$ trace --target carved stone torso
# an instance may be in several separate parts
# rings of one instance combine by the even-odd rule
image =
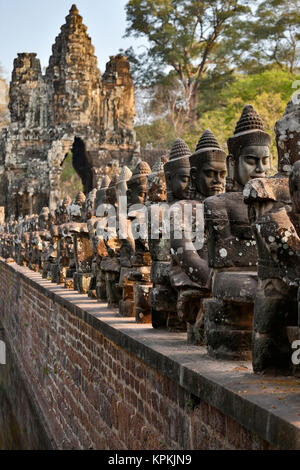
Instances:
[[[206,230],[208,243],[209,259],[210,266],[216,269],[229,268],[246,268],[251,271],[256,269],[257,261],[257,249],[255,239],[248,216],[248,209],[244,201],[242,192],[231,192],[218,195],[208,198],[204,201]]]

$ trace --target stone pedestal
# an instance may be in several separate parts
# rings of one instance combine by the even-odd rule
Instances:
[[[209,354],[218,358],[237,359],[243,359],[247,360],[251,358],[252,325],[253,315],[253,308],[257,285],[257,274],[252,272],[220,272],[215,275],[213,286],[213,298],[204,300],[205,320],[205,341],[207,345]]]

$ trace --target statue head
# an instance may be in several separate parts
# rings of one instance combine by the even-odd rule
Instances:
[[[169,159],[164,166],[164,170],[167,188],[167,198],[169,202],[176,200],[188,199],[189,195],[190,167],[189,158],[191,154],[190,150],[187,145],[182,139],[178,138],[175,141],[172,146]]]
[[[151,172],[147,178],[147,200],[153,202],[161,202],[166,201],[167,197],[167,192],[165,176],[164,171],[164,165],[167,161],[167,156],[161,156],[158,160],[153,166]]]
[[[150,166],[144,161],[140,161],[137,165],[133,172],[131,177],[127,183],[127,201],[128,205],[139,204],[144,204],[146,198],[147,184],[147,177],[151,172]]]
[[[130,178],[131,178],[132,174],[131,170],[126,166],[123,166],[123,167],[118,178],[118,179],[116,187],[117,197],[126,196],[128,187],[127,188],[127,183]]]
[[[38,224],[39,216],[36,214],[34,214],[30,216],[29,229],[30,232],[33,232],[38,230]]]
[[[300,214],[300,160],[299,160],[293,164],[292,170],[289,176],[289,184],[290,192],[292,203],[293,211],[296,213]]]
[[[57,224],[62,224],[67,222],[68,220],[68,208],[72,201],[72,199],[68,196],[66,196],[61,202],[59,205],[58,210]]]
[[[43,207],[39,215],[39,228],[42,232],[43,231],[49,230],[50,226],[50,219],[49,214],[50,216],[50,211],[48,207]]]
[[[106,194],[107,203],[113,205],[114,207],[117,203],[117,192],[116,187],[118,179],[118,175],[116,174],[114,175],[113,175],[109,185],[107,189]]]
[[[93,190],[89,192],[86,198],[85,211],[85,219],[88,220],[93,217],[95,213],[94,206],[97,190],[95,187]]]
[[[96,217],[97,215],[97,211],[98,207],[102,205],[107,203],[107,190],[111,181],[109,177],[106,175],[102,180],[100,188],[99,188],[96,193],[95,204],[94,206],[95,208]]]
[[[221,193],[225,191],[226,163],[226,154],[220,147],[213,133],[207,129],[200,138],[195,151],[190,157],[191,198],[201,199]]]
[[[278,153],[278,172],[284,175],[288,175],[290,173],[292,165],[300,158],[299,150],[300,140],[300,105],[298,96],[293,98],[287,105],[285,112],[282,118],[277,121],[274,128]]]
[[[83,221],[84,216],[85,212],[85,205],[86,197],[84,193],[80,191],[77,194],[74,201],[71,202],[67,209],[68,211],[69,220],[74,221],[80,222]]]
[[[263,123],[260,117],[251,105],[246,105],[238,122],[235,129],[234,135],[227,140],[229,152],[227,159],[229,182],[236,183],[241,190],[250,179],[264,177],[269,175],[270,167],[270,152],[271,136],[264,131]]]

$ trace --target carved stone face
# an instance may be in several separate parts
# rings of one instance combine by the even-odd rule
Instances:
[[[300,214],[300,161],[299,161],[294,164],[292,172],[291,172],[289,181],[290,191],[293,209],[293,211]]]
[[[177,200],[187,199],[189,195],[189,190],[190,172],[189,168],[180,168],[174,173],[167,173],[166,176],[168,189],[172,194],[173,198]]]
[[[217,161],[212,159],[206,162],[205,162],[198,168],[195,167],[191,168],[191,176],[194,185],[199,193],[206,197],[212,196],[224,192],[225,188],[226,168],[225,162]]]
[[[147,185],[147,197],[148,201],[155,202],[161,202],[166,201],[167,197],[166,181],[165,178],[164,171],[158,171],[156,172],[152,173],[148,176]]]
[[[134,182],[132,182],[128,183],[127,198],[128,205],[139,204],[144,204],[146,196],[146,179],[145,175],[140,177],[135,177],[135,178]]]
[[[96,195],[97,190],[95,189],[93,189],[88,195],[86,199],[86,203],[85,207],[86,213],[85,215],[87,220],[93,217],[94,215],[94,207]]]
[[[255,178],[259,178],[267,176],[270,168],[270,151],[268,146],[253,146],[255,145],[242,148],[238,159],[238,163],[235,169],[235,178],[239,184],[243,186],[251,179]]]

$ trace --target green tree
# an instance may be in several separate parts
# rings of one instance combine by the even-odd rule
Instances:
[[[296,71],[300,65],[300,0],[261,0],[253,2],[252,11],[252,15],[247,22],[240,24],[237,18],[232,25],[232,36],[230,48],[234,43],[235,51],[235,60],[245,70],[257,70],[267,68],[276,64],[283,69],[286,68],[291,72]],[[244,34],[238,38],[234,33],[235,27]]]
[[[249,13],[248,0],[129,0],[126,6],[127,26],[126,35],[130,36],[147,38],[149,45],[146,51],[138,56],[134,54],[132,49],[126,51],[133,66],[138,84],[147,85],[162,85],[167,76],[169,82],[177,80],[183,90],[179,90],[180,99],[173,100],[173,106],[176,106],[177,114],[185,117],[190,123],[194,122],[197,116],[197,107],[200,88],[202,78],[209,69],[224,65],[224,45],[231,22]]]
[[[227,148],[227,139],[231,136],[234,131],[235,125],[240,116],[242,109],[245,104],[251,103],[263,119],[266,131],[272,136],[272,145],[271,149],[273,166],[273,171],[275,171],[277,164],[277,154],[273,131],[275,122],[283,115],[287,104],[295,90],[291,87],[297,76],[286,70],[282,69],[277,66],[263,72],[249,75],[243,74],[234,74],[231,81],[225,86],[220,89],[215,89],[214,96],[211,96],[212,103],[219,103],[212,107],[208,105],[203,111],[196,123],[195,129],[186,129],[183,137],[187,142],[193,151],[201,134],[206,128],[210,128],[215,134],[221,146],[225,149]]]
[[[141,144],[141,146],[145,148],[149,143],[155,149],[161,149],[170,148],[177,136],[173,127],[168,120],[159,118],[154,120],[149,124],[140,125],[135,127],[136,135],[137,139]]]
[[[79,176],[75,170],[72,163],[72,151],[70,150],[64,160],[63,165],[61,176],[61,181],[62,185],[61,192],[61,197],[70,196],[73,200],[76,196],[79,191],[83,191],[83,187],[82,182]]]

